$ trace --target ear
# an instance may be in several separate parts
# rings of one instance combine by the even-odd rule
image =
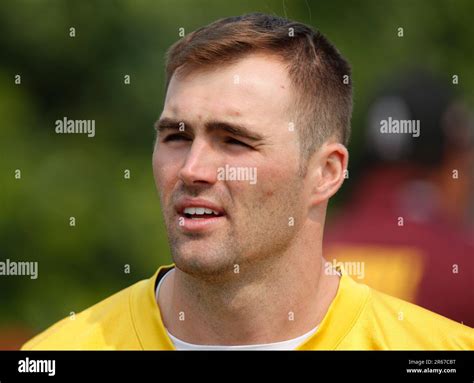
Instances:
[[[343,144],[336,142],[326,142],[321,146],[319,150],[314,153],[313,157],[310,161],[308,168],[308,180],[311,190],[310,201],[310,205],[313,206],[325,201],[332,197],[341,187],[344,180],[345,171],[348,165],[349,155],[347,148]]]

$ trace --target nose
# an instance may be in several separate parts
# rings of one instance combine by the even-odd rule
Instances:
[[[198,138],[195,138],[186,156],[185,162],[179,173],[179,178],[188,186],[204,183],[209,184],[214,184],[217,180],[217,168],[215,165],[215,158],[211,148],[205,141]]]

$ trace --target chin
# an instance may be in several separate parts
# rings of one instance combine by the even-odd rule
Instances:
[[[229,273],[233,273],[233,268],[235,263],[232,258],[225,257],[225,251],[216,251],[216,249],[210,249],[209,244],[185,243],[172,250],[173,260],[177,268],[187,274],[200,278],[212,278],[221,277]]]

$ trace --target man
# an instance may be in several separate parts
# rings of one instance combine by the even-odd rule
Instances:
[[[175,265],[161,267],[150,279],[139,282],[77,315],[74,320],[64,319],[26,344],[25,349],[474,349],[474,330],[406,302],[379,293],[324,265],[322,250],[323,229],[328,200],[342,185],[348,162],[348,143],[352,103],[349,65],[325,37],[302,24],[263,14],[251,14],[217,21],[186,36],[170,49],[167,59],[167,91],[164,109],[157,124],[158,135],[153,156],[153,168]]]

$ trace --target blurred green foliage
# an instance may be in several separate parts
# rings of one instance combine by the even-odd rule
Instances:
[[[187,33],[219,18],[257,11],[285,16],[309,24],[323,32],[352,63],[355,101],[351,150],[352,160],[356,162],[362,137],[360,133],[368,100],[383,76],[403,67],[420,66],[437,72],[448,81],[456,73],[464,90],[474,88],[472,39],[474,35],[474,24],[470,19],[474,10],[474,4],[471,0],[409,1],[392,0],[384,1],[274,1],[270,0],[244,1],[37,1],[20,0],[3,3],[0,12],[0,260],[39,261],[39,278],[33,281],[27,277],[0,277],[0,326],[19,324],[35,330],[42,329],[73,311],[77,312],[129,285],[152,274],[158,265],[170,262],[170,255],[151,169],[151,158],[154,135],[153,124],[161,112],[164,93],[164,52],[178,37],[179,28],[183,27]],[[57,135],[54,130],[54,121],[65,116],[72,119],[96,119],[96,135],[93,139],[77,135]],[[76,227],[69,227],[69,216],[76,217]],[[124,169],[131,169],[131,179],[124,179]],[[75,38],[68,36],[71,26],[77,30]],[[404,28],[404,37],[397,37],[398,27]],[[123,273],[125,263],[131,266],[130,274]],[[15,179],[15,169],[21,169],[21,179]],[[14,83],[16,74],[21,75],[21,85]],[[124,75],[130,75],[131,84],[124,84]],[[469,92],[467,101],[472,105],[474,95]]]

